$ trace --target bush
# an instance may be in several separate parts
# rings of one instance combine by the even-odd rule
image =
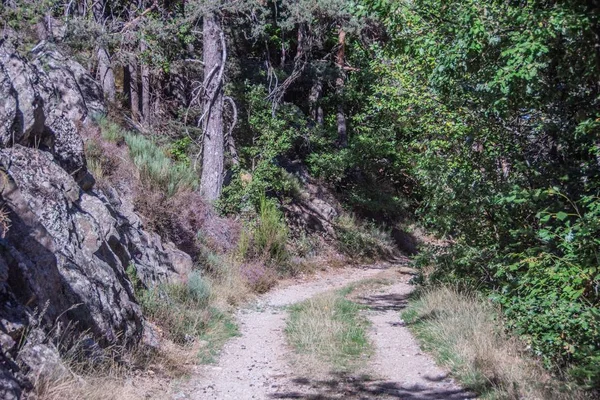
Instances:
[[[236,334],[236,330],[229,317],[212,305],[212,284],[198,272],[192,272],[185,283],[164,283],[148,289],[141,289],[138,284],[136,293],[145,315],[161,326],[172,340],[178,343],[184,344],[197,339],[203,338],[210,333],[216,333],[221,339],[225,336],[229,337]],[[133,281],[135,286],[135,277]]]
[[[600,268],[597,254],[600,231],[600,200],[595,196],[582,196],[577,202],[555,189],[541,191],[515,191],[496,200],[497,214],[507,216],[505,225],[497,224],[497,233],[503,240],[504,244],[487,244],[487,238],[478,239],[475,231],[466,232],[466,238],[446,248],[430,249],[430,253],[420,256],[421,262],[436,265],[437,271],[430,277],[429,282],[444,282],[459,281],[469,286],[483,289],[503,308],[508,329],[520,336],[530,347],[535,354],[543,359],[546,366],[558,373],[568,372],[581,384],[590,388],[600,387],[600,372],[597,361],[600,356],[600,293]],[[529,215],[530,220],[522,220],[516,228],[508,217],[515,218],[520,215]]]
[[[245,282],[254,293],[264,293],[271,289],[276,284],[277,278],[276,274],[262,262],[258,261],[244,262],[240,267],[240,273]]]

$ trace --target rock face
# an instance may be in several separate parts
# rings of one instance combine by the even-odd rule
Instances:
[[[280,160],[280,164],[286,171],[292,175],[302,183],[302,192],[297,195],[291,203],[284,205],[286,214],[291,223],[305,230],[325,233],[335,238],[335,220],[340,214],[341,207],[333,194],[325,187],[312,178],[304,165],[299,162],[293,162],[286,160]]]
[[[53,344],[43,332],[57,326],[70,326],[74,332],[85,332],[97,346],[138,343],[143,334],[144,320],[127,273],[128,267],[145,284],[191,270],[191,258],[171,246],[162,244],[157,235],[145,232],[131,205],[121,200],[116,192],[104,193],[93,188],[93,178],[88,172],[79,127],[89,124],[91,115],[104,112],[101,88],[83,68],[50,44],[42,43],[32,51],[33,62],[18,54],[11,44],[0,40],[0,340],[0,398],[19,398],[22,388],[28,388],[27,375],[39,377],[48,367],[41,360],[56,360]],[[27,344],[16,357],[17,346],[24,338]],[[32,331],[32,317],[38,320]]]

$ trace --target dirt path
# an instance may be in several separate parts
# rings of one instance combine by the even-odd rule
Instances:
[[[420,353],[419,347],[401,322],[399,313],[411,288],[406,282],[407,278],[358,299],[370,307],[369,316],[372,322],[371,337],[377,349],[369,369],[371,378],[347,376],[336,376],[321,380],[313,380],[296,376],[290,365],[290,358],[284,335],[286,306],[302,301],[321,293],[343,287],[351,283],[373,277],[382,272],[383,266],[348,269],[334,275],[325,274],[310,281],[296,284],[278,289],[266,295],[251,308],[240,311],[237,316],[241,335],[227,343],[220,356],[218,365],[199,367],[196,375],[174,395],[173,399],[212,399],[216,400],[279,399],[456,399],[468,398],[467,394],[451,382],[441,370],[426,356]]]

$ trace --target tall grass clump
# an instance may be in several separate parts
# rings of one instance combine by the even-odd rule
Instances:
[[[180,191],[196,189],[198,185],[198,177],[195,171],[188,165],[182,162],[177,162],[168,157],[162,149],[153,141],[141,135],[129,134],[125,134],[125,140],[129,148],[132,159],[139,170],[142,181],[154,189],[163,191],[171,196]]]
[[[107,141],[116,143],[124,140],[126,134],[122,127],[116,123],[108,119],[105,115],[96,120],[100,128],[102,138]]]
[[[164,329],[170,339],[179,344],[186,344],[199,340],[205,340],[207,344],[200,356],[203,361],[210,361],[227,339],[237,334],[237,327],[232,321],[230,316],[215,306],[214,302],[212,282],[195,270],[190,274],[185,282],[168,282],[146,289],[142,288],[136,276],[134,267],[129,267],[128,272],[145,315]]]
[[[395,247],[389,232],[377,226],[373,223],[359,221],[353,214],[342,214],[336,222],[337,244],[339,250],[343,253],[355,259],[360,259],[371,260],[384,257],[388,257],[393,254]]]
[[[254,233],[254,241],[257,251],[268,258],[272,262],[279,266],[284,265],[288,260],[289,256],[286,245],[288,237],[288,228],[282,214],[277,208],[274,203],[266,199],[263,195],[260,200],[259,209],[259,220]]]
[[[467,388],[476,392],[486,399],[573,399],[583,398],[577,391],[559,383],[551,378],[538,361],[528,356],[522,344],[513,338],[509,338],[502,329],[501,313],[490,302],[478,295],[463,292],[451,287],[439,287],[426,290],[411,302],[402,316],[426,350],[430,351],[442,365],[448,367],[457,379]]]
[[[368,320],[360,314],[362,308],[357,304],[344,298],[344,292],[326,293],[290,307],[290,314],[285,331],[289,343],[293,346],[299,357],[298,361],[306,368],[322,372],[323,367],[335,371],[351,372],[358,368],[368,357],[373,350],[367,334]]]
[[[258,261],[275,267],[280,270],[284,270],[290,257],[287,246],[289,230],[287,226],[282,212],[278,210],[274,202],[268,199],[264,195],[260,197],[258,208],[258,214],[256,219],[248,222],[245,229],[241,232],[238,242],[238,254],[242,261]]]

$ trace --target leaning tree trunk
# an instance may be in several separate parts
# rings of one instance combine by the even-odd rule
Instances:
[[[98,70],[99,79],[106,99],[111,102],[115,102],[116,93],[115,78],[111,63],[111,57],[106,45],[100,43],[97,48]],[[105,8],[104,1],[96,0],[93,4],[93,12],[96,22],[101,26],[103,26]]]
[[[205,83],[205,94],[203,102],[203,148],[202,171],[200,189],[201,194],[209,201],[214,201],[218,199],[221,193],[223,182],[224,158],[223,111],[223,75],[226,52],[223,33],[217,15],[213,13],[204,17],[203,28],[203,55]]]
[[[348,142],[347,133],[347,126],[343,103],[342,99],[342,95],[345,83],[345,73],[344,69],[345,59],[345,38],[346,34],[344,30],[340,28],[338,39],[338,46],[339,46],[336,57],[336,64],[338,68],[338,76],[336,80],[336,93],[338,94],[337,119],[338,142],[340,147],[346,147]]]

